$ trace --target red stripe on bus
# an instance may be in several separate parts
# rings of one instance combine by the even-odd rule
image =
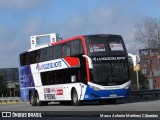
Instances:
[[[87,82],[90,82],[90,73],[88,60],[84,60],[86,61],[86,66],[87,78]],[[85,38],[83,37],[81,37],[82,41],[83,48],[84,50],[84,54],[87,55],[87,49],[85,41]]]
[[[73,67],[73,66],[77,66],[80,65],[79,59],[75,57],[65,57],[64,59],[69,65]]]

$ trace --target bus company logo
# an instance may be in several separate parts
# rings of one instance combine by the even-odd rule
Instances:
[[[36,70],[38,69],[38,71],[41,70],[45,70],[58,68],[62,67],[62,61],[57,61],[55,62],[46,63],[39,65],[41,64],[37,63]]]
[[[121,60],[125,60],[125,57],[96,57],[93,59],[95,62],[102,61],[108,61]]]
[[[50,89],[51,93],[55,93],[57,91],[53,88]]]
[[[93,59],[94,62],[97,62],[97,60],[95,56]]]
[[[63,89],[57,89],[57,91],[56,95],[63,95]]]

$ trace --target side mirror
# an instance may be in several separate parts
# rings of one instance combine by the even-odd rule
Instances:
[[[133,64],[134,68],[140,61],[140,57],[137,55],[135,55],[128,53],[128,56],[131,57]]]
[[[93,69],[93,66],[92,61],[90,57],[86,55],[81,55],[88,60],[89,68],[89,69]]]

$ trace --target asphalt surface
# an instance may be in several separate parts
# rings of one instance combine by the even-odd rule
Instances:
[[[98,102],[86,103],[80,106],[64,105],[59,104],[58,102],[56,103],[53,102],[48,105],[44,106],[32,106],[28,103],[24,103],[6,104],[0,104],[0,111],[160,111],[160,99],[154,99],[152,100],[142,100],[126,101],[125,103],[121,102],[115,104],[111,104],[103,103],[99,104]]]
[[[50,103],[49,105],[45,106],[32,106],[28,103],[24,103],[6,104],[0,104],[0,112],[2,115],[2,112],[10,112],[13,114],[11,115],[16,115],[16,113],[40,113],[42,117],[58,117],[59,120],[62,117],[67,117],[69,120],[70,116],[71,118],[76,117],[101,117],[106,119],[106,117],[109,118],[114,117],[112,116],[117,115],[119,116],[113,118],[119,118],[117,119],[123,118],[123,120],[125,120],[127,114],[130,115],[138,115],[142,116],[139,118],[144,118],[143,115],[148,115],[144,117],[147,118],[151,114],[150,118],[154,118],[155,117],[159,119],[160,119],[160,98],[158,98],[156,99],[129,100],[124,102],[120,101],[119,102],[115,104],[111,104],[103,103],[99,104],[98,102],[86,103],[80,106],[62,105],[57,102],[58,103]],[[133,116],[134,118],[138,118],[137,116]],[[154,115],[156,116],[152,116],[152,115]],[[132,119],[132,117],[129,118]]]

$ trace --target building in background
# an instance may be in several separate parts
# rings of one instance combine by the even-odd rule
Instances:
[[[150,89],[160,89],[160,49],[142,49],[139,51],[140,55],[141,62],[140,63],[141,67],[141,71],[145,76],[145,78],[146,76],[148,80],[147,84],[148,83],[146,86]],[[153,70],[153,74],[154,76],[152,81],[152,72]],[[151,72],[151,68],[152,66],[152,70]]]
[[[19,80],[18,75],[18,68],[0,68],[0,74],[2,80],[4,80],[2,81],[6,83],[7,87],[7,91],[8,91],[6,95],[2,95],[5,96],[6,98],[6,96],[10,97],[19,96],[19,92],[18,94],[17,92],[19,88],[19,85],[18,78]]]

